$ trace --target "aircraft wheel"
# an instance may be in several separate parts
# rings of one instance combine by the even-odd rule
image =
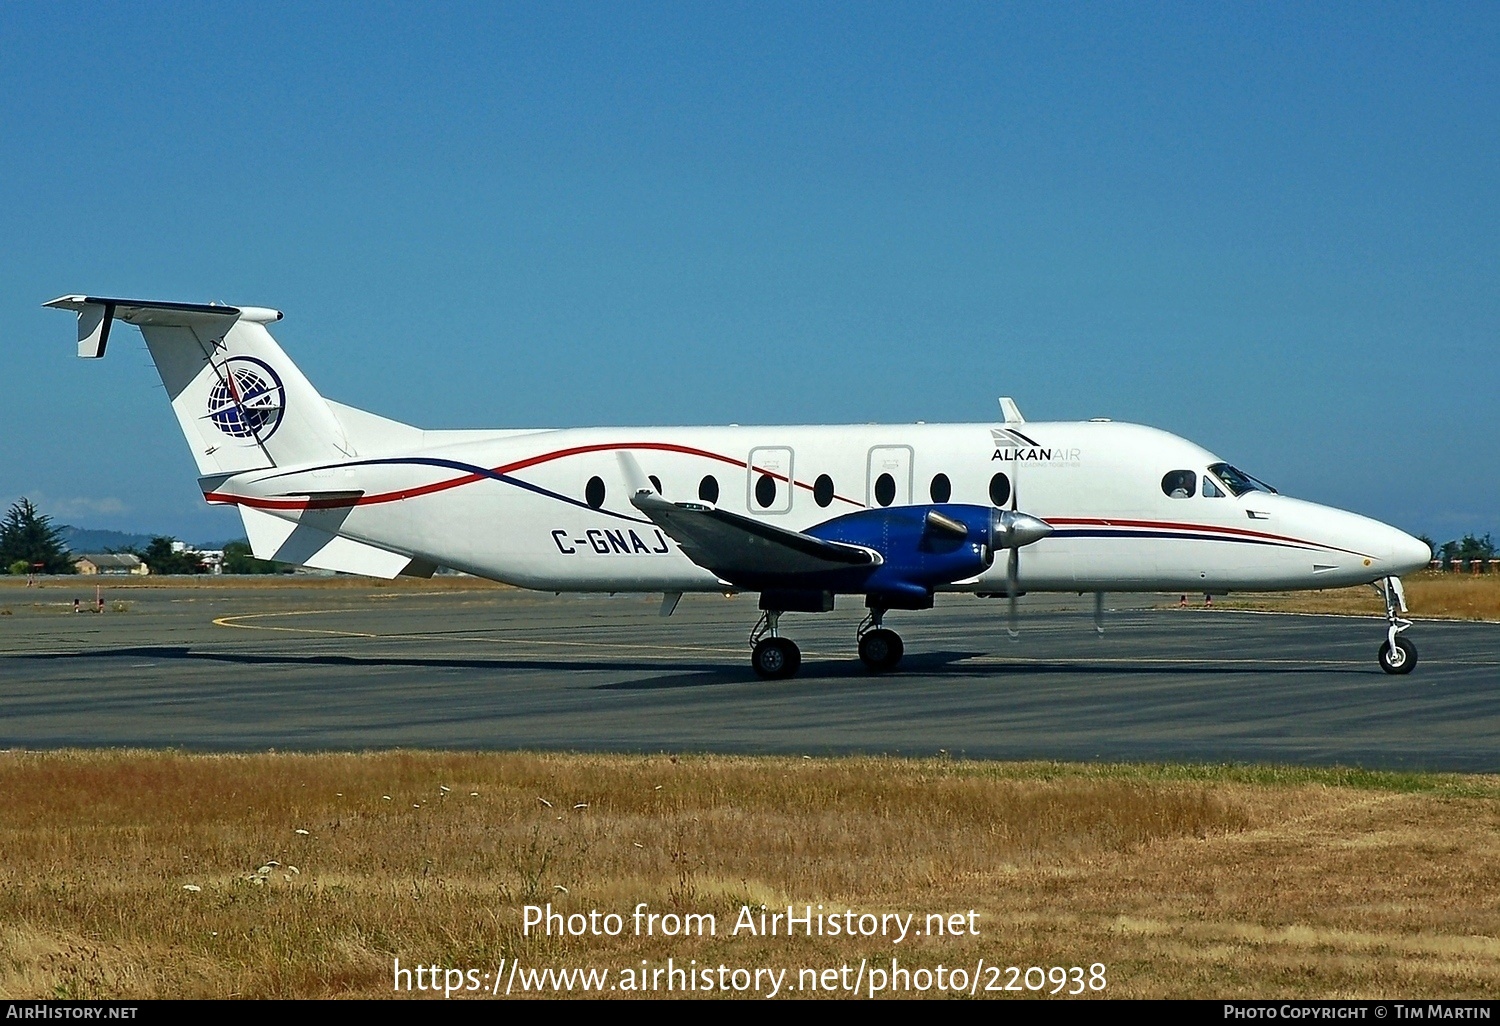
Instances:
[[[859,655],[868,670],[873,673],[881,673],[895,668],[904,654],[904,645],[899,635],[894,631],[883,628],[869,631],[859,639]]]
[[[1378,656],[1379,665],[1388,674],[1406,674],[1411,672],[1417,662],[1418,654],[1415,644],[1403,637],[1397,637],[1394,651],[1388,641],[1381,646]]]
[[[800,651],[797,645],[788,639],[779,637],[761,639],[754,648],[752,655],[752,665],[757,675],[764,679],[783,679],[793,677],[800,666]]]

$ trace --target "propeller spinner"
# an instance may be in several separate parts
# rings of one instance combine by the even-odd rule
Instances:
[[[1015,509],[1015,493],[1012,489],[1012,509],[992,511],[991,524],[991,546],[993,551],[1008,550],[1007,563],[1007,591],[1009,599],[1009,632],[1012,638],[1018,637],[1017,621],[1018,617],[1017,601],[1019,590],[1019,550],[1053,533],[1053,527],[1042,519]]]

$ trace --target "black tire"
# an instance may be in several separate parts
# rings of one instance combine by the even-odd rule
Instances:
[[[788,639],[778,637],[762,639],[755,647],[752,654],[752,665],[757,675],[764,679],[785,679],[794,676],[800,667],[800,651],[796,644]]]
[[[1388,674],[1408,674],[1413,670],[1418,660],[1418,653],[1414,643],[1403,637],[1398,636],[1396,640],[1397,651],[1393,652],[1389,641],[1383,643],[1379,651],[1378,660],[1383,671]]]
[[[884,628],[869,631],[861,637],[859,643],[859,656],[868,670],[873,673],[883,673],[895,668],[901,660],[904,653],[904,645],[899,635],[892,631]]]

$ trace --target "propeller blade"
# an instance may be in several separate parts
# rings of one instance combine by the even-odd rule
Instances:
[[[1018,599],[1019,561],[1020,544],[1015,544],[1010,548],[1007,569],[1009,620],[1008,632],[1012,641],[1018,640],[1019,634]],[[1018,513],[1019,471],[1019,459],[1011,460],[1011,511],[1013,515]],[[1014,532],[1014,518],[1010,527]]]
[[[1095,626],[1098,635],[1102,636],[1104,632],[1104,592],[1095,592],[1094,614]]]
[[[1018,623],[1018,604],[1019,548],[1014,547],[1009,550],[1007,565],[1007,580],[1009,615],[1008,634],[1012,640],[1017,640],[1019,636]]]

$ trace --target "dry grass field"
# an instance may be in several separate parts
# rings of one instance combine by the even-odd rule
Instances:
[[[391,995],[393,961],[492,971],[498,965],[623,968],[685,963],[789,969],[789,988],[801,969],[887,963],[894,954],[906,967],[1107,965],[1107,996],[1495,996],[1500,983],[1500,779],[1330,770],[976,763],[930,760],[409,753],[219,756],[113,751],[0,754],[0,997],[314,997]],[[791,905],[880,913],[978,912],[979,936],[867,938],[729,936],[740,905]],[[550,902],[556,910],[629,913],[641,901],[658,913],[714,913],[715,938],[524,937],[521,906]]]
[[[1403,579],[1411,616],[1421,618],[1500,621],[1500,574],[1477,575],[1426,571]],[[1297,612],[1384,616],[1384,603],[1379,594],[1369,586],[1333,590],[1278,593],[1239,593],[1215,600],[1215,605],[1225,608],[1252,609],[1283,612]],[[1202,595],[1190,595],[1188,599],[1196,605],[1202,602]]]

